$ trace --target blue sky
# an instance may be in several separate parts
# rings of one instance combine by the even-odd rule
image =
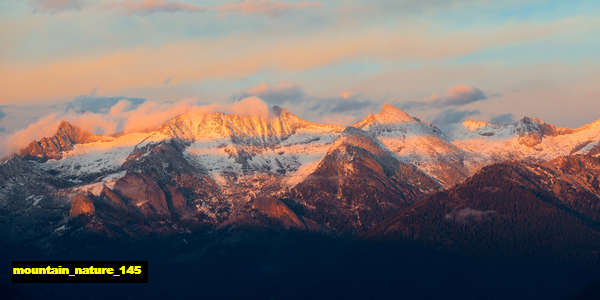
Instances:
[[[478,1],[473,0],[295,1],[271,0],[219,1],[167,0],[28,0],[23,1],[1,1],[0,7],[0,72],[5,85],[0,91],[1,126],[6,133],[22,127],[81,95],[96,97],[135,97],[159,102],[195,99],[199,103],[218,103],[236,101],[236,95],[249,95],[248,90],[262,85],[262,95],[311,120],[345,123],[364,117],[386,103],[407,107],[409,113],[427,120],[446,119],[440,116],[458,111],[471,112],[469,118],[487,120],[510,113],[514,117],[535,116],[555,124],[575,127],[600,118],[600,59],[600,1]],[[484,92],[484,98],[450,107],[411,104],[450,96],[464,86]],[[275,100],[275,95],[286,96],[285,88],[301,92],[302,97]],[[18,116],[27,110],[28,118]]]

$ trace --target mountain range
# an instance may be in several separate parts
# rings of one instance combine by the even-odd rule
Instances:
[[[386,103],[381,111],[347,127],[305,121],[285,109],[275,106],[268,117],[189,111],[151,130],[105,135],[87,132],[65,121],[60,123],[55,135],[38,140],[3,160],[0,166],[0,206],[3,223],[14,224],[2,231],[4,241],[26,241],[39,246],[61,236],[83,231],[110,237],[141,237],[153,234],[178,234],[201,228],[215,229],[236,226],[273,226],[338,235],[421,240],[446,247],[524,251],[543,248],[556,239],[563,243],[578,242],[585,246],[587,256],[597,255],[600,223],[600,189],[598,178],[600,167],[600,120],[576,129],[558,127],[528,116],[516,122],[500,124],[469,120],[442,130]],[[547,235],[539,245],[527,239],[532,236],[540,237]],[[475,232],[464,232],[466,223],[474,223]],[[582,247],[566,246],[566,250],[580,251]],[[496,247],[509,241],[512,246]]]
[[[244,289],[271,296],[273,289],[263,290],[269,281],[281,286],[279,297],[288,298],[292,289],[296,298],[313,298],[312,290],[329,291],[331,297],[358,298],[397,295],[396,289],[380,290],[378,282],[403,282],[404,293],[412,298],[441,298],[443,289],[423,293],[426,283],[454,291],[452,295],[490,296],[484,289],[480,292],[455,288],[477,279],[476,286],[490,286],[498,293],[495,298],[514,297],[507,285],[551,298],[572,293],[590,283],[600,259],[600,120],[576,129],[558,127],[532,117],[509,123],[467,121],[441,129],[388,104],[379,112],[347,127],[309,122],[278,106],[272,108],[269,116],[241,115],[216,112],[188,111],[150,130],[104,135],[84,131],[66,120],[59,124],[55,134],[36,141],[0,161],[0,252],[12,257],[95,258],[114,259],[152,257],[161,278],[156,289],[173,294],[173,286],[187,286],[179,292],[187,296],[195,294],[193,278],[204,281],[205,296],[222,298],[227,295],[245,298]],[[202,266],[187,277],[172,278],[167,275],[189,265]],[[371,282],[368,288],[354,290],[336,285],[354,281]],[[56,291],[51,287],[28,291],[17,289],[17,293],[32,293],[33,299]],[[465,269],[464,274],[487,274],[479,279],[456,277],[455,269]],[[103,288],[96,293],[99,299],[118,291]],[[150,288],[144,297],[155,298],[157,294]]]

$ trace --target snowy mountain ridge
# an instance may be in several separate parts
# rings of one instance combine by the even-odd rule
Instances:
[[[186,141],[185,158],[203,167],[215,178],[228,178],[234,173],[238,179],[246,175],[262,173],[284,178],[284,185],[293,185],[303,179],[316,165],[345,129],[341,126],[314,123],[304,120],[283,108],[274,107],[269,117],[223,113],[191,111],[177,116],[154,130],[106,136],[87,133],[66,122],[61,123],[55,136],[32,142],[29,146],[19,152],[20,156],[38,160],[41,168],[70,179],[74,184],[92,182],[121,171],[121,166],[133,151],[148,144],[174,139]],[[557,127],[535,118],[524,118],[516,122],[501,124],[470,120],[443,130],[411,116],[402,110],[386,104],[379,113],[370,115],[351,126],[363,130],[377,140],[399,160],[413,165],[448,188],[461,181],[486,165],[499,161],[524,159],[545,160],[573,153],[586,154],[600,147],[600,120],[576,129]]]

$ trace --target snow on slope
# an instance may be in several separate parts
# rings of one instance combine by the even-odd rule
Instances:
[[[58,160],[54,159],[50,159],[41,165],[44,169],[55,171],[77,182],[78,178],[93,175],[103,176],[105,174],[117,171],[134,148],[138,144],[143,141],[148,141],[149,137],[148,133],[132,133],[115,137],[106,137],[101,141],[82,144],[76,144],[72,150],[67,152],[63,153],[63,158]],[[151,135],[151,139],[156,140],[161,140],[167,136]]]
[[[467,163],[475,169],[487,164],[500,161],[525,159],[546,160],[575,153],[580,154],[587,154],[600,140],[600,120],[576,129],[556,127],[538,119],[526,117],[518,121],[505,124],[498,124],[476,121],[467,121],[448,129],[448,135],[454,145],[468,152],[468,159]]]
[[[113,173],[103,177],[97,182],[92,183],[78,186],[73,189],[73,192],[82,193],[90,193],[96,196],[99,196],[104,188],[105,187],[112,189],[118,180],[126,175],[126,171],[122,171]]]
[[[292,179],[287,183],[292,184],[300,180],[306,170],[305,166],[319,160],[326,152],[330,145],[335,139],[338,131],[320,130],[314,130],[314,128],[297,129],[293,135],[289,136],[277,144],[273,144],[268,147],[262,147],[255,145],[248,145],[231,143],[228,139],[207,139],[195,141],[186,150],[187,157],[202,165],[214,176],[218,176],[224,173],[249,174],[255,172],[266,172],[284,175]]]
[[[463,165],[463,154],[462,150],[448,142],[442,132],[438,128],[410,116],[402,110],[386,104],[378,114],[372,114],[363,120],[356,123],[352,127],[361,128],[377,137],[387,149],[395,153],[401,161],[412,163],[427,174],[437,179],[444,185],[452,185],[456,183],[455,178],[461,180],[467,175]]]
[[[150,143],[172,138],[184,139],[190,143],[184,154],[187,159],[199,164],[216,178],[223,179],[222,174],[235,174],[235,177],[261,172],[288,176],[294,182],[302,179],[307,169],[302,166],[320,160],[343,127],[318,124],[306,121],[283,109],[274,106],[274,115],[267,117],[238,115],[222,113],[210,113],[193,111],[174,117],[155,131],[131,133],[114,136],[104,136],[98,141],[79,144],[75,144],[71,150],[62,153],[62,159],[50,159],[41,164],[44,169],[61,175],[75,184],[88,184],[90,189],[98,188],[107,183],[104,176],[118,171],[129,155],[136,147],[142,147]]]

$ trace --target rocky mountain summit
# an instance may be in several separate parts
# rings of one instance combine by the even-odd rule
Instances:
[[[72,125],[66,121],[62,121],[58,126],[56,133],[50,137],[45,137],[38,141],[32,141],[26,148],[19,150],[19,156],[36,159],[43,161],[50,159],[61,159],[64,153],[73,149],[76,144],[82,144],[94,142],[100,140],[101,138]]]

